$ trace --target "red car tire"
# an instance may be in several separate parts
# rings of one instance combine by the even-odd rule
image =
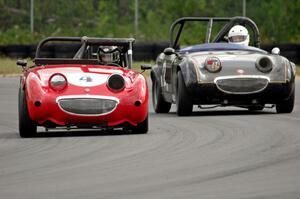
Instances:
[[[27,106],[26,95],[24,90],[20,88],[19,91],[19,97],[18,95],[19,100],[19,104],[18,108],[19,114],[19,132],[20,136],[24,138],[33,137],[36,135],[37,131],[37,126],[34,121],[32,121],[29,115]]]

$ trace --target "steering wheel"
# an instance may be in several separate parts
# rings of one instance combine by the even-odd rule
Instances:
[[[115,66],[120,67],[122,66],[116,63],[107,63],[104,65],[111,66]]]

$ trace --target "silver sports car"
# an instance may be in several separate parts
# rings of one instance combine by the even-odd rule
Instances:
[[[153,104],[154,108],[157,113],[168,113],[173,102],[177,107],[177,113],[179,116],[190,115],[193,109],[193,105],[197,105],[201,108],[209,108],[219,106],[236,106],[246,108],[251,111],[263,110],[266,107],[276,107],[277,113],[288,113],[292,112],[294,106],[295,86],[295,64],[279,54],[281,49],[275,48],[270,53],[260,49],[260,38],[259,31],[255,23],[250,19],[245,17],[219,18],[185,17],[177,20],[171,25],[170,32],[170,47],[166,48],[157,58],[155,66],[152,67],[151,76],[153,88]],[[180,36],[187,22],[204,22],[208,24],[206,34],[206,40],[204,44],[199,44],[178,49]],[[236,25],[241,25],[245,27],[249,30],[251,38],[251,46],[236,44],[229,41],[228,36],[229,30]],[[213,40],[210,42],[213,24],[216,22],[221,22],[225,23]]]

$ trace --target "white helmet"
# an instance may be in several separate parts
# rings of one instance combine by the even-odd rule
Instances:
[[[228,34],[229,43],[233,43],[240,44],[247,46],[249,45],[249,36],[248,31],[244,26],[238,25],[234,25],[230,30]]]

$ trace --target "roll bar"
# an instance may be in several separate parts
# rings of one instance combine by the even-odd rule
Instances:
[[[175,48],[178,46],[178,42],[180,38],[181,33],[186,22],[193,22],[197,21],[204,22],[206,21],[208,23],[207,27],[205,43],[209,43],[210,41],[213,23],[216,22],[227,22],[217,35],[213,40],[213,42],[218,42],[222,40],[227,34],[232,27],[237,24],[246,25],[250,27],[254,34],[254,46],[259,48],[260,46],[260,34],[257,26],[254,21],[253,22],[250,18],[238,16],[236,17],[229,18],[223,17],[183,17],[178,19],[173,22],[170,28],[169,34],[170,38],[170,47]],[[179,24],[179,28],[177,33],[175,39],[174,38],[175,29]]]
[[[93,45],[114,46],[122,46],[126,47],[127,51],[128,59],[128,68],[132,68],[132,45],[136,39],[132,38],[101,38],[82,36],[84,37],[50,37],[46,38],[40,42],[39,43],[36,50],[35,58],[38,59],[40,58],[40,52],[42,47],[47,43],[52,41],[73,42],[77,42],[81,43],[81,47],[80,48],[77,52],[74,57],[74,59],[80,59],[82,58],[82,54],[84,51],[83,49],[88,45]]]

